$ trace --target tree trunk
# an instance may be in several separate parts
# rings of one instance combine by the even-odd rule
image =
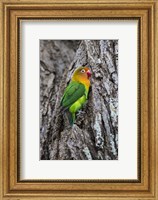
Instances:
[[[118,40],[102,40],[64,41],[42,40],[40,43],[40,158],[44,160],[118,160]],[[91,67],[92,74],[91,81],[91,86],[89,94],[88,101],[81,111],[78,112],[75,124],[71,127],[66,116],[61,111],[60,103],[64,90],[69,82],[74,71],[77,67],[85,65]]]

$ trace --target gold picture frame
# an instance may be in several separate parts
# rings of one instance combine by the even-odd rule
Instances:
[[[134,200],[149,199],[158,200],[158,143],[157,120],[157,95],[158,43],[158,29],[156,24],[158,17],[158,2],[153,0],[124,0],[112,1],[104,0],[100,1],[94,0],[87,1],[81,0],[65,0],[61,1],[51,0],[46,1],[42,0],[12,0],[14,1],[1,0],[1,29],[0,46],[1,59],[0,86],[0,120],[0,126],[1,130],[0,139],[1,144],[0,151],[0,158],[1,164],[0,169],[0,185],[1,191],[0,195],[1,199],[9,200],[14,199],[18,200],[23,199],[38,199],[42,200],[47,199],[109,199],[113,200],[120,199],[127,199]],[[117,181],[81,181],[75,180],[71,181],[57,180],[52,181],[34,180],[23,181],[19,180],[19,154],[18,143],[19,125],[18,127],[19,105],[18,97],[19,91],[19,56],[20,40],[19,32],[21,20],[59,19],[75,19],[81,19],[105,19],[137,19],[139,23],[139,46],[140,86],[139,90],[140,96],[140,147],[139,152],[140,172],[138,180],[134,181],[131,180],[127,181],[115,180]]]

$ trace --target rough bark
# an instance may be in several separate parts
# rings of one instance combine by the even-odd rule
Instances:
[[[45,160],[114,160],[118,159],[118,40],[94,40],[72,41],[62,41],[42,40],[40,43],[40,159]],[[60,103],[64,90],[71,78],[72,74],[77,67],[83,65],[88,65],[91,69],[92,73],[91,82],[91,88],[89,94],[89,100],[81,111],[78,112],[76,122],[72,127],[69,124],[66,116],[61,112]]]

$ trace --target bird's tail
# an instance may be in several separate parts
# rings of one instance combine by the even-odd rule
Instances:
[[[71,126],[73,126],[74,123],[76,118],[75,115],[75,113],[71,113],[69,110],[69,108],[67,108],[61,107],[61,111],[60,109],[61,113],[62,114],[66,114],[66,115]]]
[[[68,118],[70,124],[72,127],[75,121],[75,113],[72,113],[67,110],[66,114]]]

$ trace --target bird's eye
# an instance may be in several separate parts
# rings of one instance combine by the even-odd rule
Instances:
[[[85,70],[83,69],[82,68],[81,73],[85,73]]]

